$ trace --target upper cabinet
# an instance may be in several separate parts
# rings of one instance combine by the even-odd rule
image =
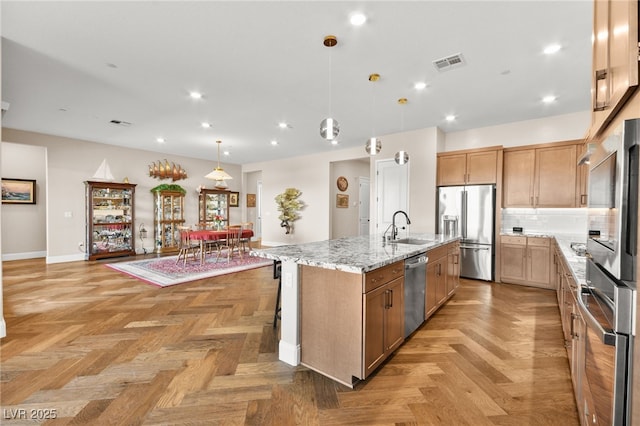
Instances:
[[[489,184],[497,182],[498,156],[498,150],[496,147],[487,149],[470,151],[461,151],[438,154],[437,171],[437,185],[441,186],[476,184]]]
[[[592,94],[592,126],[590,132],[591,137],[597,136],[615,116],[633,92],[638,87],[639,77],[639,48],[638,27],[638,0],[594,0],[593,47],[593,62],[591,96]]]
[[[533,207],[537,208],[556,207],[577,207],[579,202],[577,191],[579,185],[577,163],[577,144],[548,145],[536,148],[516,148],[504,150],[503,177],[503,207]]]

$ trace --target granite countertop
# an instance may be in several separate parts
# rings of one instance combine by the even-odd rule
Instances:
[[[459,237],[448,237],[440,234],[424,233],[412,233],[408,235],[403,234],[398,237],[427,240],[426,244],[406,244],[383,242],[382,234],[353,237],[347,237],[330,240],[260,249],[252,249],[251,255],[281,261],[292,261],[298,264],[306,265],[361,274],[404,259],[459,239]]]
[[[501,235],[526,236],[529,237],[540,237],[555,238],[577,284],[580,285],[585,284],[586,262],[586,256],[579,256],[571,247],[571,243],[579,243],[586,244],[587,236],[585,235],[567,234],[558,234],[539,232],[526,232],[522,233],[506,232],[501,232]]]

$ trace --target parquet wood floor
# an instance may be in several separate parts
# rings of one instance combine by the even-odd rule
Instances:
[[[277,287],[270,267],[164,288],[156,288],[109,269],[99,262],[80,262],[46,265],[43,259],[4,262],[4,312],[9,335],[0,341],[1,424],[94,425],[210,425],[214,424],[287,425],[420,425],[578,425],[555,293],[547,290],[465,280],[452,300],[414,334],[374,375],[351,390],[303,367],[292,367],[277,360],[277,333],[271,325]]]

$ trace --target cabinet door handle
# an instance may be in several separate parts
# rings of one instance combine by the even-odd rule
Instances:
[[[582,205],[586,205],[587,203],[587,194],[581,194],[580,199],[580,204]]]
[[[533,207],[533,198],[535,197],[531,196],[530,199],[530,203]]]
[[[574,313],[571,313],[571,321],[570,330],[570,334],[572,337],[572,338],[576,337],[574,331],[574,321],[576,317]]]
[[[609,90],[607,82],[608,78],[608,73],[607,69],[601,69],[595,71],[595,92],[593,110],[596,111],[602,111],[607,109],[609,101],[608,97]],[[601,98],[604,96],[604,99]]]
[[[392,308],[393,306],[393,290],[388,290],[390,294],[390,302],[388,308]]]

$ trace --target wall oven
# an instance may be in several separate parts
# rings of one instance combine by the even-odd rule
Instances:
[[[591,424],[610,425],[630,425],[631,389],[633,362],[633,342],[635,338],[638,189],[640,119],[625,121],[617,128],[597,147],[590,161],[588,211],[589,233],[587,248],[586,283],[581,290],[578,305],[586,325],[586,346],[583,382],[590,392],[593,402],[593,411],[589,420]]]

